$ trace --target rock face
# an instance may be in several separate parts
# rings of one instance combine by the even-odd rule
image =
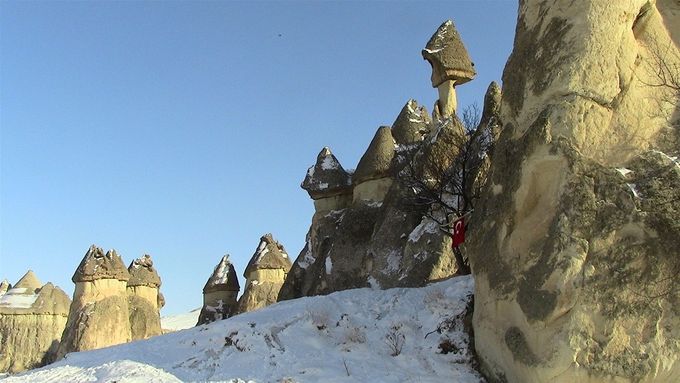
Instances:
[[[153,261],[149,255],[145,255],[131,262],[128,268],[130,278],[127,283],[130,328],[132,340],[145,339],[153,336],[162,334],[160,319],[160,310],[161,306],[159,289],[161,284],[160,278],[157,272],[153,266]]]
[[[329,293],[340,290],[372,286],[384,288],[414,286],[421,286],[431,281],[447,278],[455,274],[459,268],[452,253],[450,237],[443,233],[437,224],[426,216],[426,208],[405,203],[406,198],[411,196],[412,190],[396,180],[396,175],[413,156],[433,152],[443,134],[439,123],[433,123],[424,108],[411,99],[398,115],[393,128],[383,126],[379,129],[361,160],[353,177],[353,202],[332,210],[316,210],[307,236],[306,245],[294,263],[279,293],[279,300]],[[455,117],[449,120],[449,125],[460,127],[460,123]]]
[[[203,289],[203,305],[197,324],[198,325],[204,324],[227,318],[235,313],[237,308],[237,298],[240,287],[236,273],[233,265],[229,260],[229,256],[225,255],[221,260],[206,283]]]
[[[673,382],[680,376],[680,301],[678,290],[680,263],[680,168],[677,159],[679,146],[668,137],[677,137],[678,97],[667,99],[667,88],[649,85],[659,81],[655,50],[662,46],[667,67],[679,64],[680,7],[676,1],[598,0],[573,2],[521,0],[513,52],[504,71],[501,110],[502,129],[484,195],[471,218],[468,246],[475,282],[474,328],[476,348],[482,367],[492,382]]]
[[[4,279],[1,283],[0,281],[0,296],[4,294],[12,287],[10,283],[6,280],[8,279]]]
[[[329,211],[344,208],[351,204],[352,198],[351,175],[344,169],[328,147],[324,147],[317,157],[316,164],[308,169],[306,176],[301,185],[302,188],[308,192],[310,196],[314,201],[316,211]]]
[[[0,372],[8,372],[13,373],[42,366],[55,360],[57,348],[67,321],[70,299],[62,290],[49,283],[42,285],[33,272],[29,270],[15,285],[0,296]]]
[[[287,253],[282,245],[273,238],[271,234],[266,234],[260,238],[260,242],[244,273],[246,280],[246,286],[243,294],[238,301],[238,313],[252,311],[269,305],[276,302],[279,292],[292,265]]]
[[[104,254],[102,249],[92,245],[85,255],[73,276],[72,280],[76,285],[69,313],[68,320],[58,351],[58,358],[62,357],[69,352],[95,349],[117,344],[129,342],[131,338],[128,301],[126,289],[130,276],[121,259],[113,249]]]

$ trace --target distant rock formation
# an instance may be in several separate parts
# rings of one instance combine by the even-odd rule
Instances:
[[[0,296],[4,294],[12,287],[10,283],[6,280],[8,279],[4,279],[1,283],[0,281]]]
[[[680,4],[673,0],[579,1],[566,4],[555,0],[520,0],[514,49],[504,71],[501,110],[502,127],[486,189],[472,216],[467,246],[475,279],[474,330],[476,349],[483,368],[491,382],[676,382],[680,376],[680,278],[680,165],[677,158],[680,147],[670,139],[679,132],[680,98],[666,98],[668,90],[658,84],[665,68],[680,68]]]
[[[157,272],[153,266],[153,261],[149,255],[145,255],[132,261],[128,268],[130,278],[127,283],[127,292],[128,296],[130,329],[132,340],[145,339],[153,336],[162,334],[160,319],[161,298],[159,290],[161,284],[161,280]]]
[[[271,234],[266,234],[260,238],[260,242],[244,273],[246,280],[246,286],[243,294],[238,301],[238,313],[252,311],[269,305],[276,302],[280,290],[290,269],[292,264],[283,246],[273,238]]]
[[[0,295],[0,372],[7,372],[14,373],[43,366],[55,360],[57,348],[67,321],[70,299],[61,289],[49,283],[43,285],[30,269],[12,288],[5,280],[0,286],[0,291],[10,287]]]
[[[71,279],[76,285],[67,323],[58,352],[58,358],[62,357],[69,352],[95,349],[131,341],[130,318],[126,288],[130,276],[122,260],[114,250],[109,250],[105,255],[102,249],[92,245],[87,252]]]
[[[233,264],[229,260],[229,256],[225,255],[218,264],[203,288],[203,306],[197,324],[198,325],[209,323],[227,318],[235,313],[237,308],[237,298],[240,286]]]

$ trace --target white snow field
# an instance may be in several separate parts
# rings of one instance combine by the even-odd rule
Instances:
[[[198,308],[187,313],[172,315],[161,318],[161,327],[164,332],[168,332],[181,330],[191,328],[195,326],[198,321],[198,318],[200,314],[201,308]]]
[[[279,303],[260,310],[239,315],[229,319],[144,340],[97,350],[69,354],[65,359],[49,366],[0,379],[4,382],[151,382],[216,381],[236,383],[255,382],[420,382],[480,382],[484,379],[475,371],[468,345],[469,339],[463,328],[463,320],[473,288],[473,279],[466,275],[420,288],[380,290],[368,289],[347,290],[324,296],[303,298]]]

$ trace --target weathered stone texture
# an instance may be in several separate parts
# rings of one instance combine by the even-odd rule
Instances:
[[[651,43],[669,47],[671,63],[678,56],[677,41],[671,42],[680,26],[680,13],[658,13],[668,2],[594,0],[573,2],[521,0],[514,50],[505,69],[501,111],[503,126],[490,170],[488,186],[472,217],[467,245],[475,279],[474,325],[476,349],[482,366],[492,382],[673,382],[680,376],[680,326],[678,286],[680,234],[680,168],[677,161],[655,148],[668,148],[663,132],[677,117],[678,104],[659,107],[660,91],[647,85],[654,74],[649,69]]]
[[[66,324],[70,299],[62,290],[48,283],[41,287],[35,288],[35,282],[40,283],[30,270],[17,284],[14,288],[8,290],[6,294],[0,296],[0,372],[7,372],[14,373],[43,366],[55,360],[57,348]]]
[[[197,324],[198,325],[209,323],[227,318],[235,313],[237,308],[237,298],[240,286],[233,264],[229,260],[229,256],[225,255],[217,265],[203,288],[203,304]]]

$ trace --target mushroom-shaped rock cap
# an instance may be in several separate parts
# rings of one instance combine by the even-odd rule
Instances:
[[[419,106],[415,100],[410,99],[404,106],[394,123],[392,127],[392,134],[397,144],[408,144],[422,141],[423,137],[428,133],[431,120],[429,113],[424,106]]]
[[[456,84],[466,83],[474,78],[476,74],[473,64],[470,59],[467,51],[452,21],[448,20],[441,25],[427,43],[426,48],[422,50],[423,58],[431,64],[432,68],[432,86],[436,87],[445,81],[450,80],[455,80]]]
[[[87,252],[78,267],[72,278],[73,283],[92,281],[102,279],[116,279],[121,281],[125,281],[129,280],[130,276],[121,258],[114,250],[109,250],[105,255],[101,248],[92,245]]]
[[[213,292],[214,291],[240,291],[240,285],[233,265],[229,260],[229,255],[225,255],[214,269],[212,274],[206,283],[203,289],[203,293]]]
[[[354,174],[353,181],[356,184],[373,179],[377,179],[389,176],[390,169],[390,165],[394,156],[395,150],[395,142],[390,127],[386,126],[382,126],[377,131],[367,150],[361,158]]]
[[[351,192],[351,175],[344,169],[328,147],[324,147],[318,155],[316,164],[308,169],[306,176],[301,185],[302,188],[308,192],[311,198],[316,199],[343,194]]]
[[[0,284],[0,295],[5,293],[5,292],[11,288],[11,284],[6,280],[8,279],[3,279],[2,283],[1,281]]]
[[[153,266],[153,262],[150,256],[145,254],[141,257],[132,261],[128,268],[128,271],[130,275],[127,286],[145,286],[158,288],[161,284],[160,278],[157,272]]]
[[[288,255],[284,247],[277,241],[273,237],[269,232],[260,238],[260,242],[254,254],[248,264],[244,273],[244,277],[248,278],[248,275],[255,270],[264,269],[281,269],[287,272],[291,269],[292,264]]]
[[[24,289],[25,293],[30,294],[34,293],[42,287],[42,283],[37,277],[32,270],[28,270],[24,276],[13,286],[13,289]]]

